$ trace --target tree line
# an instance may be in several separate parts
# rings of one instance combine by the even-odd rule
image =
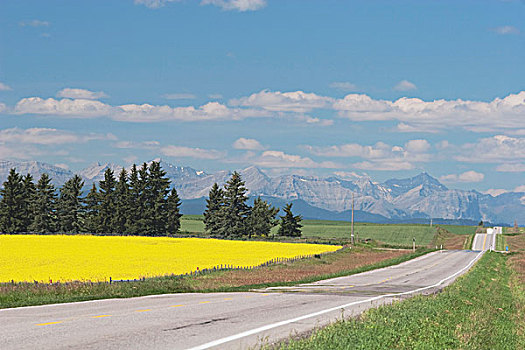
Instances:
[[[31,174],[23,176],[11,169],[7,179],[0,190],[0,232],[11,233],[87,233],[154,236],[165,235],[175,235],[180,229],[181,217],[180,208],[181,202],[175,189],[170,187],[171,183],[159,162],[152,162],[149,166],[145,162],[139,169],[134,163],[129,173],[123,168],[116,179],[113,169],[107,169],[98,186],[94,183],[87,195],[83,196],[84,181],[77,174],[67,181],[57,191],[48,175],[44,173],[36,184]],[[279,211],[260,198],[255,199],[253,206],[247,204],[247,191],[239,173],[235,172],[222,189],[216,182],[210,190],[204,217],[204,222],[207,233],[216,238],[268,237],[272,228],[280,223],[278,235],[301,237],[301,216],[292,214],[290,203],[283,208],[285,215],[280,217],[280,222],[275,218]]]
[[[276,219],[279,209],[272,206],[259,197],[255,199],[252,207],[246,203],[248,199],[246,187],[239,173],[235,172],[221,189],[216,182],[210,190],[204,215],[204,221],[206,232],[214,237],[223,238],[239,238],[245,236],[251,237],[258,236],[265,237],[269,236],[271,228],[279,224],[278,236],[284,236],[301,237],[301,225],[300,223],[302,219],[300,215],[293,215],[291,208],[292,204],[287,204],[283,210],[285,215],[280,217],[280,222]]]
[[[98,187],[94,183],[88,194],[84,198],[82,190],[84,183],[81,177],[76,175],[71,178],[57,191],[48,175],[43,173],[36,185],[30,173],[22,177],[15,169],[11,169],[7,179],[0,190],[0,232],[17,233],[27,232],[42,233],[91,233],[144,235],[151,236],[176,234],[180,227],[180,200],[175,189],[170,189],[170,181],[158,162],[153,162],[148,166],[145,162],[139,170],[134,163],[129,173],[123,168],[116,179],[112,169],[107,169]]]

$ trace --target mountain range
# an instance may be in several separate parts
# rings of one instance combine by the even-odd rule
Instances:
[[[473,190],[450,189],[425,172],[411,178],[399,179],[392,179],[379,183],[366,176],[357,176],[347,179],[336,177],[323,177],[291,175],[269,177],[260,169],[252,166],[239,171],[246,184],[250,197],[260,196],[274,205],[281,207],[284,203],[293,202],[295,212],[302,214],[305,218],[320,219],[349,220],[353,199],[355,211],[356,220],[375,222],[425,222],[432,218],[453,222],[474,224],[481,220],[494,223],[511,224],[516,220],[520,223],[525,222],[525,192],[509,192],[494,196]],[[204,210],[206,197],[212,185],[216,182],[221,186],[232,176],[230,171],[221,171],[211,174],[188,167],[176,166],[161,160],[161,165],[183,202],[182,211],[186,214],[200,214]],[[11,168],[16,168],[20,174],[31,173],[36,180],[43,173],[48,173],[57,187],[74,175],[71,171],[52,165],[36,161],[26,162],[5,161],[0,161],[0,182],[4,183]],[[117,175],[123,166],[107,163],[103,164],[97,163],[76,173],[84,179],[87,188],[102,179],[105,169],[112,168]]]

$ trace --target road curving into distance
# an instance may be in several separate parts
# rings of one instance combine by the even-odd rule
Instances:
[[[495,250],[496,246],[496,236],[495,232],[490,234],[476,234],[474,238],[472,246],[472,250],[476,251],[480,251]]]
[[[324,325],[346,316],[357,315],[368,308],[387,303],[418,293],[425,294],[432,293],[453,282],[455,278],[467,271],[483,253],[487,245],[488,237],[480,251],[447,251],[435,252],[394,266],[345,277],[341,277],[292,287],[270,288],[247,293],[202,293],[161,295],[126,299],[114,299],[18,308],[0,310],[0,349],[210,349],[243,349],[274,341]]]

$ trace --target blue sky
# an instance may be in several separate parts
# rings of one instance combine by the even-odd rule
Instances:
[[[365,173],[378,180],[410,176],[425,170],[451,187],[476,189],[481,191],[512,190],[525,185],[525,26],[525,3],[521,1],[471,1],[203,0],[36,1],[15,0],[0,3],[0,159],[40,160],[77,170],[97,161],[127,164],[160,157],[171,163],[212,171],[257,165],[272,175],[288,173],[346,177]]]

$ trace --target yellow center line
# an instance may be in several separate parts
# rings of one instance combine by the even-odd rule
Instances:
[[[267,296],[271,294],[272,293],[264,293],[260,295],[264,296]]]
[[[176,308],[177,307],[181,307],[185,305],[179,304],[177,305],[171,305],[170,307]]]
[[[487,234],[485,234],[484,237],[483,247],[482,250],[485,250],[485,247],[487,238]]]
[[[56,322],[51,322],[36,324],[38,326],[43,326],[57,324],[63,323],[63,321],[54,321]]]
[[[99,315],[95,316],[90,317],[92,318],[100,318],[109,317],[112,315]]]
[[[147,312],[152,310],[150,309],[144,309],[140,310],[136,310],[135,312]]]
[[[206,304],[211,302],[209,301],[203,301],[199,302],[199,304]]]
[[[227,301],[232,300],[232,298],[224,298],[223,300]]]

